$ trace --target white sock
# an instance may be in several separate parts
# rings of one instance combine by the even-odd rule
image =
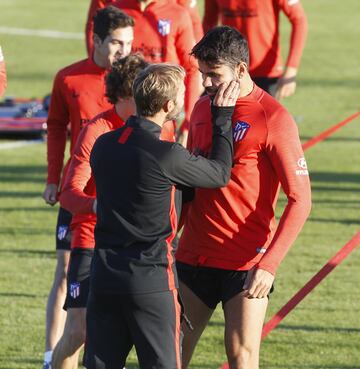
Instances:
[[[44,362],[49,363],[51,363],[53,351],[51,349],[50,351],[46,351],[44,354]]]

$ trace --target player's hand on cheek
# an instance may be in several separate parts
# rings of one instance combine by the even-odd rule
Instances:
[[[274,281],[274,276],[269,272],[263,269],[258,268],[254,268],[249,271],[246,280],[244,284],[244,293],[245,297],[252,298],[262,298],[266,297],[269,293]]]
[[[225,82],[221,84],[217,92],[213,101],[213,105],[216,106],[228,107],[235,106],[237,100],[240,93],[240,84],[239,80],[233,80],[229,83]]]

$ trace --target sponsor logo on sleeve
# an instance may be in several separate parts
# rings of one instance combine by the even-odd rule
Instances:
[[[256,252],[261,254],[265,254],[266,250],[266,248],[264,248],[258,247],[257,249],[256,247]]]
[[[158,32],[163,36],[169,35],[170,34],[171,26],[171,21],[166,19],[159,19],[158,22]]]
[[[307,168],[307,164],[305,159],[306,158],[302,157],[298,159],[297,164],[298,168],[301,168],[296,170],[296,175],[309,175]]]
[[[299,2],[299,0],[288,0],[288,5],[291,6],[292,6]]]
[[[251,126],[247,123],[243,121],[237,121],[233,130],[233,138],[235,142],[237,142],[242,141],[245,137],[250,127]]]
[[[65,239],[67,235],[68,231],[68,228],[70,228],[66,225],[60,225],[58,228],[57,236],[60,241]]]
[[[80,283],[78,282],[74,282],[70,284],[70,296],[74,299],[76,299],[80,294]]]

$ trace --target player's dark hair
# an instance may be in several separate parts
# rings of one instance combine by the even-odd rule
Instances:
[[[247,40],[245,38],[239,31],[234,28],[227,26],[220,26],[210,29],[199,42],[192,49],[191,54],[197,59],[213,67],[222,64],[226,64],[234,68],[241,62],[245,62],[249,66],[249,52]]]
[[[133,18],[123,12],[119,9],[111,5],[99,10],[95,14],[93,18],[94,26],[94,32],[102,41],[114,30],[120,28],[130,27],[134,27],[135,23]]]
[[[106,95],[110,103],[115,104],[118,100],[118,98],[128,98],[133,96],[132,86],[135,78],[139,72],[146,68],[149,65],[140,54],[131,54],[123,58],[114,62],[109,73],[107,74],[106,79]]]

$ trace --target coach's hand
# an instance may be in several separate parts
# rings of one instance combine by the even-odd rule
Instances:
[[[249,272],[245,281],[244,286],[244,296],[250,298],[262,298],[266,297],[269,293],[274,281],[274,276],[269,272],[263,269],[257,268],[252,268]]]
[[[225,83],[227,82],[221,84],[214,98],[213,103],[214,106],[223,107],[230,107],[235,106],[240,93],[240,84],[239,80],[233,80],[229,83]]]
[[[58,185],[54,184],[47,184],[44,191],[42,196],[46,203],[52,206],[56,204],[57,203],[57,199]]]

